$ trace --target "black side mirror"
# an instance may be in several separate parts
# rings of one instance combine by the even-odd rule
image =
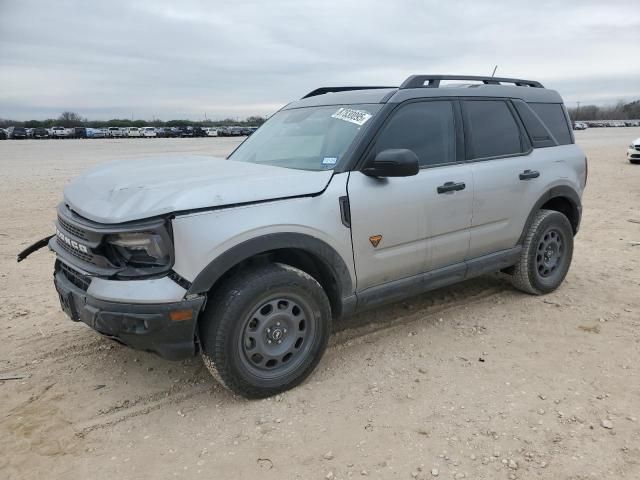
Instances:
[[[412,151],[408,149],[387,149],[377,154],[376,158],[362,171],[366,175],[376,177],[403,177],[416,175],[419,171],[419,160],[416,154]]]

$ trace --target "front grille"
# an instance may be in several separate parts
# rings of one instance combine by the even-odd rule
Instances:
[[[91,278],[79,272],[62,262],[58,262],[58,267],[60,272],[73,284],[82,290],[87,291],[91,282]]]
[[[86,232],[65,220],[58,214],[58,221],[61,227],[62,227],[70,233],[79,238],[87,240]]]
[[[76,257],[84,261],[89,263],[93,263],[93,257],[89,254],[83,253],[67,244],[57,236],[57,244],[61,246],[64,250]]]

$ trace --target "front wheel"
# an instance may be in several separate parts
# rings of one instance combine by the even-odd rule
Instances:
[[[264,398],[292,388],[302,382],[314,369],[324,353],[331,332],[331,312],[328,299],[320,284],[307,273],[288,265],[273,263],[241,271],[229,279],[214,295],[203,315],[200,331],[204,363],[216,379],[229,389],[248,398]]]
[[[571,263],[573,251],[573,231],[570,223],[566,216],[560,212],[548,210],[540,210],[536,215],[528,230],[523,244],[523,248],[519,262],[514,267],[512,278],[512,284],[517,288],[527,293],[538,295],[552,292],[560,286],[566,275]]]

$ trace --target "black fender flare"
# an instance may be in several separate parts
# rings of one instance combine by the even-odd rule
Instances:
[[[275,250],[286,249],[296,249],[305,251],[320,260],[331,272],[337,284],[338,290],[344,298],[354,296],[353,284],[350,273],[345,262],[335,249],[322,240],[306,234],[284,232],[264,235],[247,240],[229,249],[209,263],[196,277],[189,288],[187,294],[200,294],[208,292],[218,280],[229,270],[243,261],[260,254]]]
[[[582,212],[582,206],[580,196],[572,187],[564,185],[559,185],[551,188],[540,197],[534,205],[529,214],[521,235],[518,241],[519,245],[523,244],[525,238],[528,230],[533,221],[535,215],[545,203],[554,198],[562,197],[568,200],[577,213],[576,223],[573,225],[575,234],[579,229]]]

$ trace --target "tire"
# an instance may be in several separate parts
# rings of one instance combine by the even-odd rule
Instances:
[[[570,223],[566,216],[559,212],[548,210],[540,210],[536,215],[528,230],[523,244],[523,248],[519,262],[514,266],[511,280],[514,287],[526,293],[537,295],[549,293],[558,288],[563,281],[570,267],[573,251],[573,231]]]
[[[214,377],[227,388],[247,398],[265,398],[292,388],[299,384],[313,371],[325,351],[331,331],[331,311],[328,299],[320,284],[313,277],[298,269],[285,264],[273,263],[242,270],[227,280],[214,294],[201,318],[200,333],[203,361]]]

